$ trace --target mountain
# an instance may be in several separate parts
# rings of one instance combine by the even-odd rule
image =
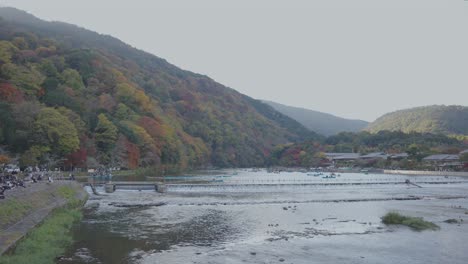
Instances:
[[[262,101],[271,106],[276,110],[294,119],[309,129],[323,135],[328,136],[337,134],[341,132],[357,132],[365,128],[368,124],[368,122],[361,120],[355,120],[347,119],[339,117],[329,114],[311,110],[307,109],[288,106],[281,104],[269,101]]]
[[[377,132],[382,130],[399,131],[407,133],[411,132],[434,133],[440,133],[448,135],[468,135],[468,107],[453,105],[448,106],[442,105],[434,105],[430,106],[427,106],[401,110],[386,114],[369,124],[366,130],[372,132]]]
[[[319,138],[296,121],[276,111],[271,107],[216,82],[206,76],[183,70],[158,57],[132,47],[113,37],[96,33],[67,23],[43,21],[26,12],[12,8],[0,8],[0,147],[19,157],[20,165],[50,164],[64,161],[65,166],[94,167],[102,165],[132,168],[140,166],[153,166],[186,168],[211,165],[223,167],[234,166],[261,166],[272,148],[278,144]]]

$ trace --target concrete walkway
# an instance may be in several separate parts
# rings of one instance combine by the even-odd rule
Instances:
[[[57,181],[52,183],[41,182],[33,184],[27,184],[27,188],[17,188],[5,192],[5,200],[0,200],[0,204],[12,202],[19,202],[30,205],[32,207],[26,211],[24,215],[19,215],[20,219],[13,219],[13,222],[7,223],[0,223],[0,255],[4,254],[10,247],[14,245],[32,229],[42,222],[53,210],[66,204],[67,200],[58,193],[59,186],[69,186],[78,191],[76,198],[82,200],[86,199],[87,194],[83,189],[81,185],[75,182],[63,181]]]

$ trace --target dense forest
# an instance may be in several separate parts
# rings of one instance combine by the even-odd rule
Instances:
[[[433,133],[440,133],[448,135],[468,135],[468,107],[460,106],[453,106],[436,105],[430,106],[420,107],[402,110],[386,114],[379,118],[368,126],[365,130],[372,132],[377,132],[383,130],[410,132]]]
[[[368,122],[361,120],[357,120],[347,119],[339,117],[329,114],[307,109],[289,106],[269,101],[262,101],[264,102],[283,114],[288,116],[292,118],[300,123],[310,130],[326,136],[336,135],[341,132],[358,132],[365,128],[368,124]]]
[[[25,12],[11,8],[0,8],[0,150],[7,151],[13,157],[19,157],[19,163],[23,166],[42,164],[64,164],[70,167],[96,167],[101,165],[134,168],[141,166],[175,166],[181,168],[208,166],[228,167],[233,166],[262,166],[274,145],[311,139],[321,139],[318,135],[310,131],[294,120],[276,111],[269,106],[239,93],[216,82],[205,76],[182,70],[155,56],[136,49],[110,36],[102,35],[65,23],[43,21]]]

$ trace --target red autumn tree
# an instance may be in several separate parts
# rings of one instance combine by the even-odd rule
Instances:
[[[2,100],[11,103],[19,103],[23,101],[24,100],[23,95],[23,93],[12,85],[9,83],[4,82],[0,83],[0,100]]]
[[[67,160],[65,161],[65,165],[67,168],[67,169],[71,167],[79,167],[83,168],[86,167],[87,153],[88,155],[86,148],[81,147],[79,150],[68,155],[67,156]]]
[[[139,148],[134,144],[127,140],[126,145],[127,153],[128,165],[129,169],[133,169],[137,168],[139,164],[140,154]]]

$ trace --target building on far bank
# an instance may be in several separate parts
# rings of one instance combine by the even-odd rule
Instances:
[[[389,159],[396,160],[400,160],[405,159],[409,157],[409,154],[407,153],[398,153],[394,154],[390,154],[389,156]]]
[[[431,155],[422,159],[425,161],[432,162],[442,162],[457,161],[459,160],[459,156],[454,154],[437,154],[435,155]]]
[[[460,159],[459,155],[453,154],[438,154],[434,155],[431,155],[422,159],[427,164],[429,164],[433,166],[438,170],[440,170],[459,169],[463,167],[463,165],[460,161]]]
[[[358,153],[325,153],[326,157],[330,160],[332,160],[351,161],[359,159],[361,155]]]
[[[348,166],[352,167],[357,165],[358,166],[366,166],[370,164],[379,160],[385,160],[390,159],[399,160],[404,159],[408,157],[408,153],[388,154],[384,152],[375,152],[363,155],[357,153],[325,153],[328,160],[333,164],[337,166]]]
[[[360,156],[360,159],[365,160],[371,160],[382,159],[386,159],[390,156],[382,152],[373,152],[375,153],[371,153],[364,155]]]
[[[361,155],[358,153],[325,153],[327,159],[331,161],[333,165],[338,166],[351,166],[351,168],[360,157]]]

